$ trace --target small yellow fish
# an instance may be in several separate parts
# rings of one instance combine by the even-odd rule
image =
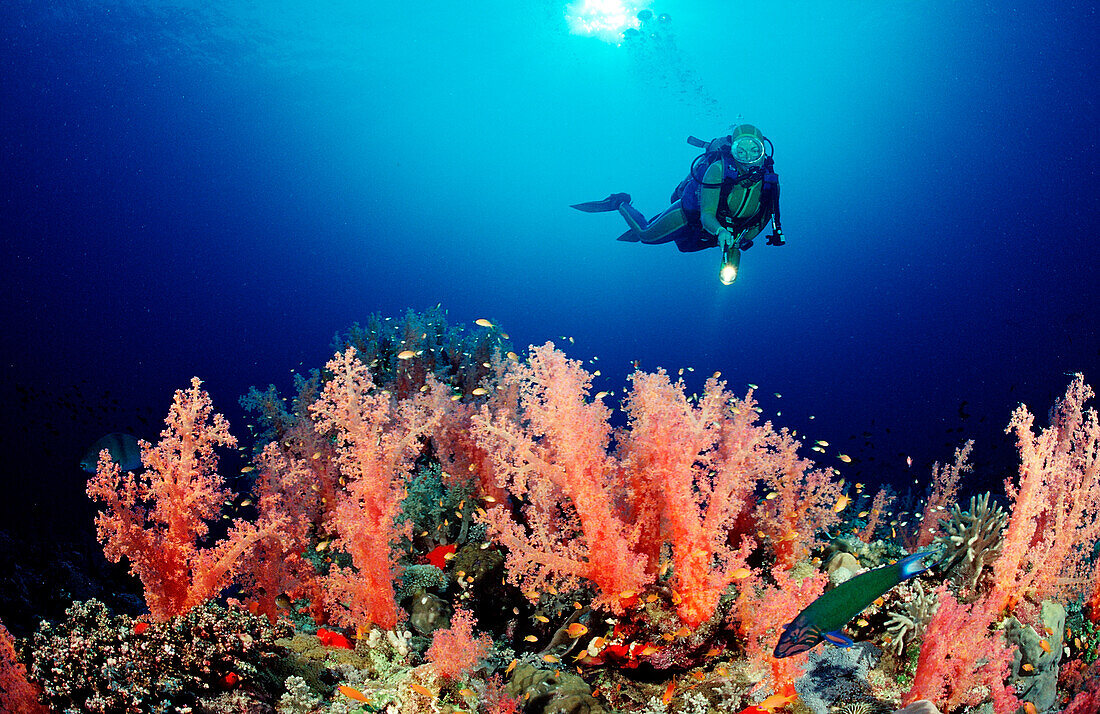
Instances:
[[[833,508],[834,512],[838,513],[845,509],[851,502],[851,498],[846,494],[841,494]]]
[[[412,350],[404,350],[398,353],[397,358],[401,360],[406,360],[410,359],[416,355],[416,352]]]
[[[549,619],[545,616],[540,614],[536,614],[534,617],[538,622],[543,623],[549,623]]]
[[[427,697],[432,698],[433,694],[429,689],[417,683],[410,683],[410,689],[417,693]]]
[[[524,638],[524,639],[529,642],[537,642],[538,638],[533,635],[529,635]]]
[[[582,636],[588,632],[588,628],[584,625],[578,622],[574,622],[569,625],[566,631],[569,636],[574,639]]]
[[[514,361],[518,361],[518,355],[514,352],[510,351],[506,353],[506,356],[509,360]]]
[[[556,655],[548,654],[543,656],[543,660],[549,663],[555,663],[559,662],[559,659]]]
[[[256,468],[255,467],[251,465],[247,466],[246,466],[241,469],[241,473],[247,473],[252,471]]]
[[[772,491],[766,495],[766,500],[772,500],[778,497],[778,492]]]
[[[483,396],[488,393],[486,389],[481,387],[476,387],[478,388],[473,389],[471,393],[474,396]]]
[[[731,573],[731,577],[736,580],[744,579],[752,575],[752,570],[742,567],[737,569]]]
[[[494,326],[492,322],[484,318],[480,318],[474,321],[476,325],[482,327],[490,328]]]
[[[595,398],[596,400],[602,399],[608,395],[608,391],[601,391],[596,393]]]
[[[852,461],[851,457],[845,454],[839,454],[837,458],[841,461],[846,463],[850,463]]]

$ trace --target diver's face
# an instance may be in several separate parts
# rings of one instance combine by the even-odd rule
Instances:
[[[733,141],[731,149],[732,155],[735,161],[740,164],[747,166],[757,166],[761,164],[764,157],[764,147],[762,142],[756,137],[747,135],[739,137]]]

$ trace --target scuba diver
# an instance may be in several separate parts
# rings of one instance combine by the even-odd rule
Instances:
[[[716,138],[708,143],[691,136],[687,142],[705,151],[693,161],[689,174],[672,193],[670,206],[650,221],[630,203],[632,197],[625,193],[612,194],[607,199],[571,205],[576,209],[591,213],[618,211],[630,227],[618,240],[656,244],[674,241],[681,252],[692,252],[719,246],[722,252],[720,282],[729,286],[736,278],[742,252],[753,245],[753,239],[772,221],[774,232],[767,236],[768,245],[785,245],[780,221],[778,176],[774,171],[772,143],[752,124],[740,124],[733,127],[730,135]]]

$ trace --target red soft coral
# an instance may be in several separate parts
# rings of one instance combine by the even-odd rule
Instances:
[[[774,430],[770,422],[766,422],[761,428],[760,444],[755,447],[757,454],[755,475],[769,492],[758,504],[754,514],[758,529],[769,541],[778,564],[785,569],[790,569],[800,560],[806,557],[818,531],[828,529],[839,520],[835,507],[841,495],[841,488],[838,482],[834,481],[830,470],[811,468],[813,463],[798,456],[797,451],[800,444],[787,429]],[[756,410],[751,391],[746,399],[731,406],[734,411]]]
[[[48,714],[49,709],[38,701],[40,688],[28,681],[25,666],[17,660],[14,644],[14,639],[4,625],[0,622],[0,711],[23,714]]]
[[[755,572],[739,585],[737,598],[729,614],[744,644],[747,657],[751,662],[768,666],[771,673],[771,685],[776,690],[800,677],[803,673],[803,666],[808,658],[807,653],[781,658],[774,657],[774,649],[784,627],[823,593],[828,580],[824,573],[816,572],[809,576],[797,579],[790,572],[777,565],[771,569],[772,584]]]
[[[130,560],[132,572],[141,580],[151,615],[161,622],[217,595],[247,564],[259,540],[278,534],[284,522],[281,518],[262,519],[257,525],[236,519],[225,538],[208,548],[198,545],[208,534],[208,522],[216,518],[229,494],[216,470],[215,447],[236,445],[223,415],[213,413],[211,401],[198,378],[192,378],[190,390],[177,390],[157,446],[141,441],[143,474],[124,472],[102,452],[96,474],[88,481],[87,495],[105,503],[107,508],[96,517],[98,535],[108,559],[115,563],[124,557]]]
[[[805,553],[814,533],[838,520],[833,506],[840,494],[839,486],[797,454],[798,442],[785,431],[776,432],[769,422],[758,426],[752,392],[743,400],[734,399],[716,378],[709,379],[695,405],[681,382],[673,384],[662,370],[655,374],[636,373],[624,406],[630,423],[616,435],[617,451],[610,454],[610,412],[599,399],[589,401],[592,375],[549,344],[532,349],[527,364],[514,366],[504,380],[504,390],[516,390],[513,401],[498,400],[474,419],[474,432],[482,449],[492,455],[492,472],[501,487],[518,500],[519,518],[504,504],[491,509],[487,518],[492,536],[509,550],[507,564],[510,581],[529,591],[574,587],[583,579],[597,587],[596,603],[621,612],[623,593],[635,593],[664,575],[659,559],[665,543],[672,545],[674,599],[680,617],[687,624],[697,626],[712,615],[723,592],[737,575],[743,575],[753,539],[730,537],[745,530],[744,516],[753,506],[752,491],[762,480],[778,495],[756,506],[757,528],[771,539],[782,567],[788,568]]]

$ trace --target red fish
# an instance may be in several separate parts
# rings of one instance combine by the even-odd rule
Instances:
[[[317,632],[317,636],[322,645],[348,649],[353,649],[349,640],[343,635],[337,632],[331,631],[324,628],[318,628]]]
[[[429,563],[442,570],[446,568],[447,556],[456,552],[457,544],[450,544],[448,545],[439,545],[424,556],[424,561]]]

